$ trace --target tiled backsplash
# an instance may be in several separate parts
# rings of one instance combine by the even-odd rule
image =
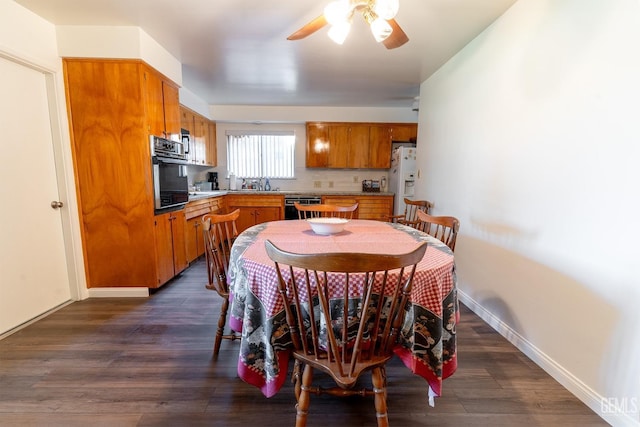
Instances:
[[[314,191],[318,190],[330,192],[333,191],[360,191],[362,188],[362,180],[379,180],[383,177],[387,178],[389,173],[385,170],[353,169],[309,169],[304,168],[296,168],[295,175],[296,179],[270,179],[270,184],[272,189],[300,191]],[[207,180],[207,172],[212,172],[217,171],[219,174],[219,183],[220,189],[228,189],[229,182],[226,176],[226,171],[219,168],[205,168],[201,166],[188,166],[188,172],[189,182],[192,186],[195,182]]]

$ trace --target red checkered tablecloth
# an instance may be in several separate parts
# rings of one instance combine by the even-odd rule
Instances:
[[[364,220],[351,220],[343,232],[333,235],[316,235],[305,220],[269,222],[250,228],[239,236],[232,251],[230,266],[230,274],[232,299],[230,325],[243,334],[238,369],[241,378],[261,388],[265,395],[270,396],[278,391],[286,378],[287,343],[278,341],[283,320],[283,306],[278,293],[275,266],[266,253],[264,243],[267,239],[283,250],[300,253],[353,252],[399,254],[410,252],[423,241],[429,242],[424,258],[418,265],[410,298],[411,308],[403,329],[405,342],[395,351],[412,371],[426,378],[436,395],[440,395],[442,379],[452,374],[456,367],[455,348],[455,322],[457,318],[457,300],[455,292],[455,267],[453,253],[441,242],[410,227],[385,222]],[[332,288],[339,296],[342,283],[333,283]]]

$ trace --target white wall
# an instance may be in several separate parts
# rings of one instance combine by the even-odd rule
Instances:
[[[138,27],[126,26],[57,26],[56,31],[59,55],[63,57],[110,58],[125,59],[141,59],[178,85],[182,85],[182,66],[180,62],[145,32]]]
[[[640,3],[636,0],[521,0],[421,86],[419,132],[418,162],[422,172],[416,185],[418,195],[435,202],[435,213],[456,215],[462,222],[456,253],[461,298],[579,397],[614,425],[640,425],[640,337],[638,248],[640,198],[637,186],[640,181],[640,82]],[[609,413],[614,405],[620,410],[616,417]]]

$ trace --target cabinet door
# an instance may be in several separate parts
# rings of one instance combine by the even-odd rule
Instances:
[[[161,78],[153,70],[146,69],[143,74],[145,89],[147,123],[148,123],[147,128],[148,134],[153,135],[166,137],[165,128],[164,110],[163,89],[163,84]]]
[[[229,213],[236,209],[240,209],[240,213],[236,223],[238,234],[250,227],[255,225],[255,208],[251,207],[241,206],[229,206]]]
[[[324,168],[328,167],[329,146],[330,146],[329,139],[328,126],[321,123],[307,123],[306,130],[307,134],[306,143],[306,168]]]
[[[187,261],[190,262],[194,261],[199,255],[200,242],[203,238],[202,236],[201,217],[196,217],[191,219],[187,220],[186,224],[185,233],[185,240]]]
[[[392,148],[391,129],[387,126],[370,126],[369,143],[370,141],[369,154],[369,168],[375,169],[376,168],[380,168],[387,169],[391,167],[391,152]]]
[[[157,280],[157,286],[164,284],[174,276],[174,269],[173,242],[171,226],[171,213],[166,213],[155,217],[156,268]]]
[[[349,156],[350,150],[349,145],[350,125],[330,125],[328,130],[329,142],[328,163],[328,167],[333,168],[349,168]]]
[[[276,207],[261,207],[255,209],[255,224],[257,224],[271,221],[275,221],[280,220],[280,208]]]
[[[195,155],[194,162],[199,165],[205,165],[206,147],[206,140],[208,132],[208,120],[198,114],[194,114],[194,137],[193,139],[195,147]]]
[[[171,139],[172,137],[177,138],[180,133],[180,125],[179,94],[177,86],[172,83],[165,80],[154,70],[146,68],[143,73],[145,88],[146,112],[148,125],[147,128],[149,134],[161,136]]]
[[[185,269],[188,266],[186,254],[185,237],[185,216],[184,211],[177,211],[155,216],[156,231],[155,236],[158,286],[163,284]]]
[[[349,124],[330,124],[328,128],[329,149],[328,156],[328,168],[368,168],[369,162],[369,129],[368,125]]]
[[[348,161],[347,168],[369,168],[369,153],[370,149],[369,138],[369,125],[351,125],[349,128],[349,135],[347,144],[348,152]]]
[[[388,221],[389,217],[393,214],[393,196],[384,196],[362,196],[358,197],[359,208],[358,206],[359,215],[358,218],[363,219],[370,219],[375,220]]]
[[[407,141],[415,141],[417,138],[417,124],[395,124],[391,126],[391,137],[392,141],[406,142]]]
[[[166,135],[169,139],[173,138],[174,139],[179,140],[181,125],[181,121],[179,105],[179,91],[178,87],[168,82],[163,80],[162,85],[163,102],[164,112],[164,127]]]
[[[174,276],[186,269],[188,265],[186,253],[185,234],[186,220],[185,213],[182,209],[181,211],[172,212],[171,221],[172,240]]]
[[[189,110],[182,106],[180,108],[180,118],[181,128],[189,131],[190,139],[187,146],[184,147],[187,153],[187,160],[191,162],[195,163],[195,118],[193,113]]]
[[[209,166],[217,166],[217,142],[216,127],[216,123],[212,121],[208,121],[208,132],[206,142],[206,149],[205,164]]]

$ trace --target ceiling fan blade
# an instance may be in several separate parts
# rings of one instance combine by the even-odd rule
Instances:
[[[393,30],[390,36],[385,39],[382,42],[387,49],[392,49],[397,48],[408,42],[410,40],[406,34],[395,20],[396,19],[392,19],[387,21],[391,26]]]
[[[312,34],[317,31],[323,27],[328,23],[323,13],[322,14],[305,25],[297,31],[290,35],[286,40],[298,40],[306,37]]]

